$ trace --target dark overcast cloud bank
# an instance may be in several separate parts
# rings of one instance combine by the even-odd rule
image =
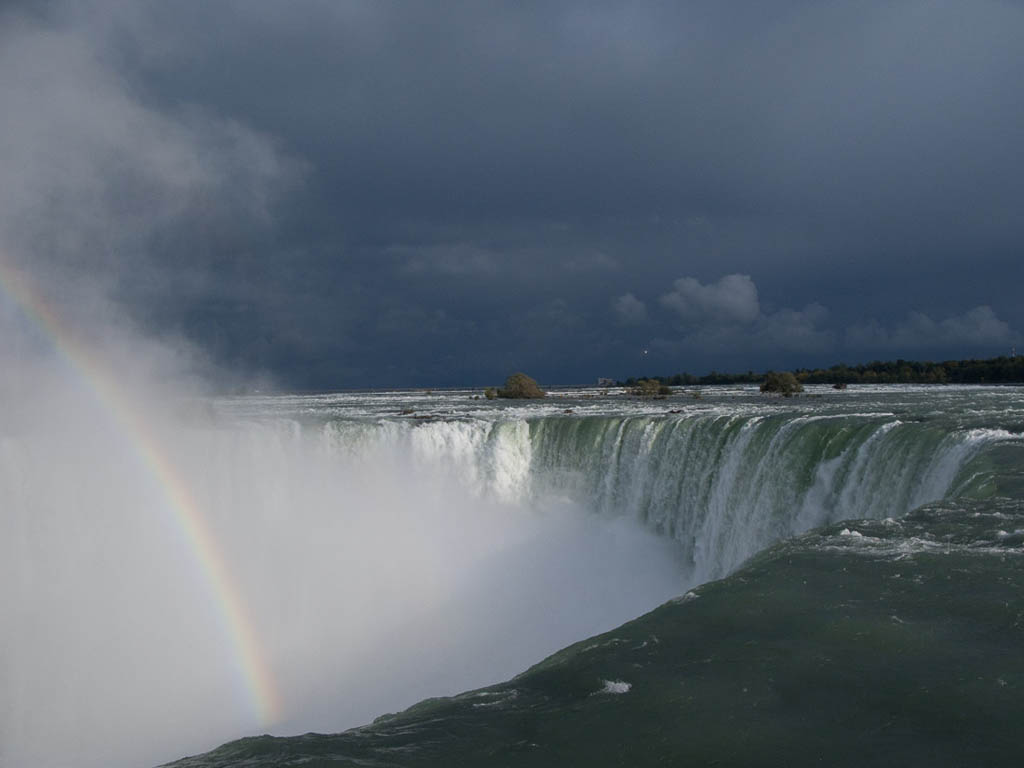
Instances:
[[[239,372],[269,372],[287,387],[488,384],[521,367],[544,381],[589,381],[595,376],[812,365],[890,357],[938,358],[995,355],[1021,343],[1024,222],[1024,98],[1024,6],[1015,2],[651,3],[348,3],[326,2],[108,3],[2,6],[4,118],[0,161],[19,190],[2,193],[4,247],[52,282],[88,273],[138,322],[158,334],[182,334]]]

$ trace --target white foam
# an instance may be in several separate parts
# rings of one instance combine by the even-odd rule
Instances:
[[[631,683],[619,680],[614,681],[606,680],[602,680],[604,686],[601,690],[596,692],[598,694],[624,694],[630,691],[632,685]]]
[[[695,591],[691,590],[682,595],[674,598],[669,602],[674,603],[684,603],[693,600],[697,599],[700,595]]]
[[[480,697],[500,696],[497,700],[488,702],[474,703],[472,708],[488,708],[503,705],[510,702],[518,697],[518,690],[514,689],[506,692],[495,692],[491,693],[485,692],[476,695]]]

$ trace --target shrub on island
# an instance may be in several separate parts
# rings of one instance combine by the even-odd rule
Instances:
[[[760,392],[779,393],[786,397],[789,397],[796,393],[803,391],[803,386],[791,372],[780,372],[768,371],[765,375],[765,380],[760,387]]]
[[[532,399],[545,397],[546,393],[540,388],[535,380],[523,373],[518,372],[511,375],[506,379],[505,386],[496,392],[496,396],[501,398],[518,399]]]
[[[643,397],[663,397],[672,394],[672,389],[662,384],[656,379],[643,379],[636,382],[636,386],[630,389],[630,394]]]

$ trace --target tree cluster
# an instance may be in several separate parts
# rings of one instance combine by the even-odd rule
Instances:
[[[982,360],[953,360],[941,362],[896,360],[884,362],[878,361],[853,366],[837,365],[827,369],[798,369],[795,373],[798,378],[807,383],[986,383],[1024,383],[1024,356],[1001,357]]]
[[[851,366],[839,364],[826,369],[796,369],[792,373],[798,382],[813,384],[939,383],[976,383],[983,384],[1024,383],[1024,356],[1018,355],[979,360],[953,360],[941,362],[896,360],[887,362],[877,361]],[[703,376],[680,373],[669,376],[649,376],[644,379],[631,378],[618,382],[619,386],[634,388],[643,380],[652,380],[668,386],[763,383],[768,375],[751,371],[743,373],[721,373],[713,371]]]
[[[642,378],[631,377],[623,381],[616,382],[617,386],[630,388],[638,386],[641,381],[652,380],[666,386],[688,386],[745,383],[760,383],[764,378],[763,374],[750,371],[746,373],[721,373],[713,371],[703,376],[698,376],[687,373],[679,373],[669,376],[650,376]]]
[[[485,396],[489,399],[499,398],[520,399],[533,399],[546,397],[546,393],[539,386],[535,380],[523,373],[518,372],[511,375],[506,379],[505,386],[499,389],[489,388],[485,389]]]
[[[672,389],[668,386],[655,379],[640,379],[630,390],[630,394],[637,396],[662,398],[672,394]]]
[[[791,372],[780,372],[768,371],[765,375],[765,380],[760,384],[760,392],[777,393],[787,397],[803,391],[803,386]]]

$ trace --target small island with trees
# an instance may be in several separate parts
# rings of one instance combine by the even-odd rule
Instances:
[[[489,387],[485,389],[484,394],[487,399],[503,398],[510,399],[537,399],[546,397],[546,392],[542,390],[534,379],[521,372],[516,372],[507,378],[504,387],[500,388]]]
[[[781,372],[769,371],[765,373],[765,380],[760,386],[760,392],[778,393],[786,397],[791,397],[792,395],[803,391],[803,386],[791,372]]]

